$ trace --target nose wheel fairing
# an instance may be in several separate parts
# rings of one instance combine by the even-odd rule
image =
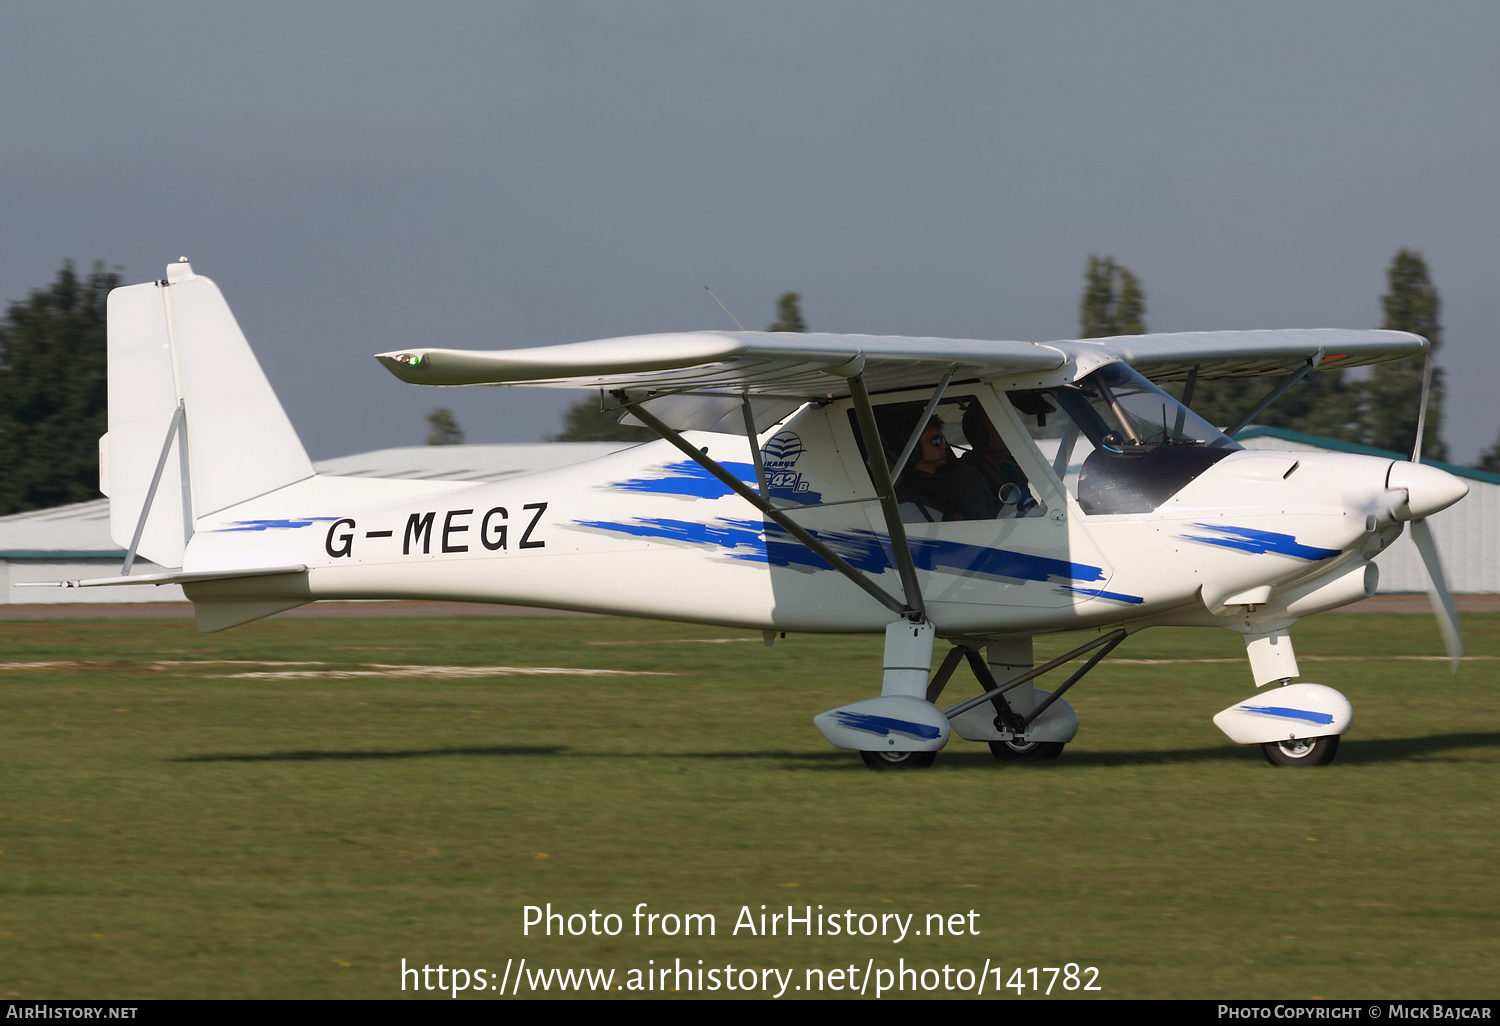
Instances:
[[[888,695],[852,703],[820,714],[814,718],[814,723],[830,743],[844,749],[877,753],[936,752],[945,746],[952,732],[948,721],[937,707],[924,699],[911,696]]]
[[[1297,683],[1271,689],[1228,707],[1214,717],[1214,722],[1234,743],[1246,745],[1304,741],[1346,733],[1352,722],[1352,707],[1347,698],[1334,689],[1315,683]]]

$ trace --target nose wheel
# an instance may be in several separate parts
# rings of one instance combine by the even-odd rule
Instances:
[[[1331,763],[1338,752],[1340,739],[1338,735],[1265,743],[1260,746],[1268,761],[1274,766],[1322,766]]]

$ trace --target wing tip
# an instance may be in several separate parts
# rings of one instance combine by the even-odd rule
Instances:
[[[423,383],[421,372],[428,362],[427,353],[421,350],[401,350],[376,355],[377,361],[395,376],[408,383]]]

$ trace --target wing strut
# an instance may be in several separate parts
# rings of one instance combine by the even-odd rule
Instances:
[[[741,409],[747,437],[754,461],[760,495],[769,502],[770,496],[761,453],[749,393],[745,392],[742,397]]]
[[[1184,385],[1173,434],[1177,437],[1181,437],[1184,431],[1186,414],[1191,408],[1191,403],[1200,364],[1195,363],[1191,369]]]
[[[876,487],[908,608],[903,613],[915,622],[926,621],[926,611],[904,527],[876,421],[861,371],[848,378],[861,434],[864,438],[867,463]],[[945,387],[952,371],[942,382]],[[935,409],[935,402],[928,405]]]
[[[1248,425],[1250,421],[1268,407],[1277,399],[1316,368],[1323,358],[1323,352],[1321,349],[1297,371],[1284,380],[1233,425],[1225,429],[1223,433],[1230,438]]]
[[[735,476],[649,412],[639,401],[629,398],[623,390],[612,390],[611,394],[641,422],[701,466],[727,487],[750,503],[762,513],[891,611],[903,617],[921,616],[919,610],[909,608],[835,553],[832,549],[770,504],[768,495],[763,497],[749,488]]]

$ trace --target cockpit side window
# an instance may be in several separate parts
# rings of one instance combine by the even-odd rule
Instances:
[[[1007,393],[1011,401],[1021,413],[1041,451],[1087,515],[1152,512],[1217,461],[1241,446],[1126,365],[1112,363],[1071,385]]]
[[[920,428],[917,443],[894,485],[904,524],[1039,517],[1048,511],[974,394],[945,396],[926,424],[920,422],[928,401],[920,400],[875,405],[874,411],[887,468],[893,468],[913,432]],[[850,422],[864,459],[870,459],[851,409]]]

